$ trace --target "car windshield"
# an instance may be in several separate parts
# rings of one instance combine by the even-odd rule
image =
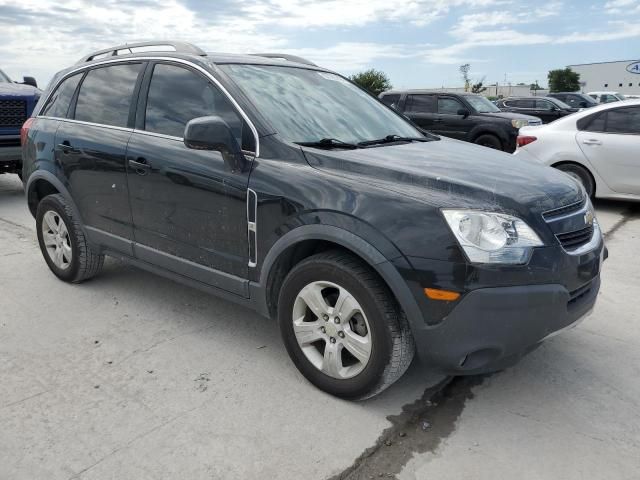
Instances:
[[[464,97],[472,106],[478,113],[493,113],[500,112],[499,108],[498,108],[486,98],[481,96],[470,95]]]
[[[421,133],[408,122],[378,101],[343,78],[335,74],[308,69],[294,67],[238,64],[219,65],[239,86],[280,135],[293,143],[315,142],[325,139],[334,139],[342,142],[355,143],[383,138],[389,135],[397,135],[403,137],[424,137]]]
[[[0,83],[11,83],[11,81],[9,77],[1,70],[0,71]]]
[[[547,99],[553,103],[558,107],[562,109],[571,109],[572,107],[561,101],[555,98],[551,97],[547,97]]]
[[[626,99],[625,95],[621,94],[622,93],[617,93],[616,96],[617,96],[619,100],[624,100]]]

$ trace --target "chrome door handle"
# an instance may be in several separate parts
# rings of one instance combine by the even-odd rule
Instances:
[[[583,140],[583,144],[590,145],[602,145],[602,142],[598,140],[594,139],[591,139],[587,140]]]
[[[56,146],[61,149],[65,154],[68,153],[80,153],[80,150],[74,147],[68,142],[64,142]]]

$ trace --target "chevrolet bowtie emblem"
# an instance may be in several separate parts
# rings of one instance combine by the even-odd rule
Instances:
[[[594,220],[594,216],[593,212],[589,211],[585,213],[584,217],[584,221],[586,225],[592,225]]]

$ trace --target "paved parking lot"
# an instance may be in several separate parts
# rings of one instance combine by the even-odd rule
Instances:
[[[20,183],[16,176],[3,175],[0,184],[0,479],[184,479],[310,478],[490,479],[509,478],[532,479],[635,479],[640,477],[640,263],[640,205],[598,202],[598,214],[608,238],[610,257],[603,270],[603,287],[594,314],[576,328],[550,340],[515,367],[491,376],[449,381],[414,364],[404,379],[382,395],[366,402],[352,403],[335,399],[311,387],[290,363],[274,324],[245,309],[111,260],[107,262],[102,276],[76,287],[59,282],[48,270],[37,247],[33,220],[27,210]]]

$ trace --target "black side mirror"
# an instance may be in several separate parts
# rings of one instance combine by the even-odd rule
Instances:
[[[470,114],[469,110],[465,109],[466,108],[462,108],[457,111],[457,114],[461,116],[466,119]]]
[[[185,128],[183,141],[187,148],[198,150],[207,150],[218,151],[221,153],[224,160],[232,172],[243,172],[247,163],[241,148],[227,123],[221,118],[217,116],[208,116],[193,119],[186,124]]]
[[[38,87],[37,83],[34,77],[26,76],[24,76],[23,79],[23,84],[32,86],[36,88]]]

